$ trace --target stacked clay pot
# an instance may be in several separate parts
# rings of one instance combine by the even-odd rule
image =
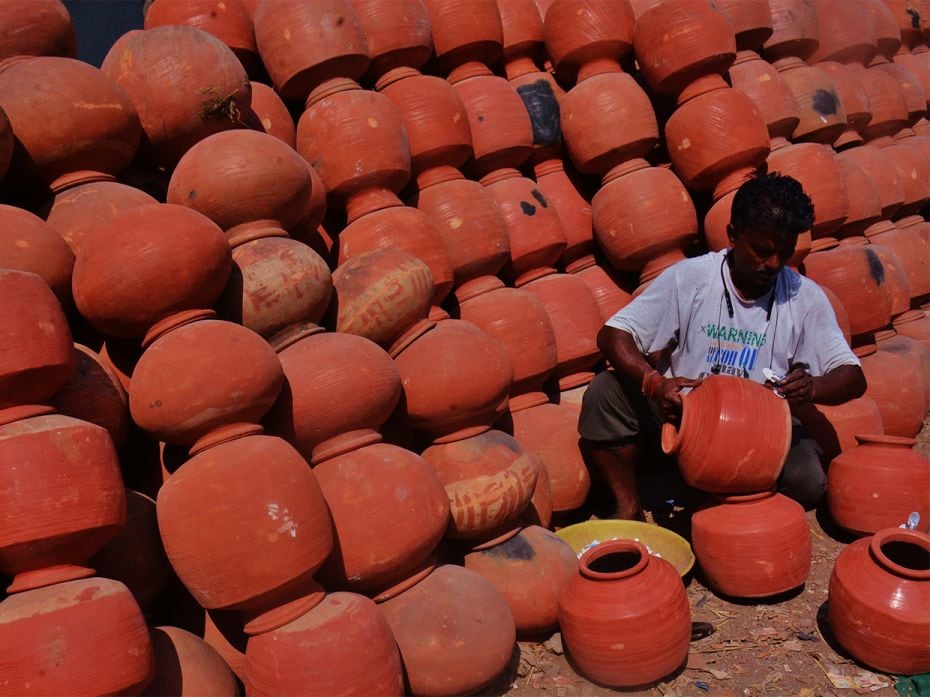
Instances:
[[[177,627],[154,627],[150,630],[155,664],[154,678],[143,694],[153,696],[171,694],[208,694],[220,697],[237,697],[238,689],[235,675],[218,652],[198,636]]]
[[[612,687],[636,687],[654,683],[683,665],[687,658],[691,627],[690,609],[683,585],[676,569],[664,559],[652,555],[638,542],[631,540],[613,540],[596,545],[581,556],[579,572],[564,587],[559,598],[559,618],[563,640],[581,672],[595,682]]]
[[[0,243],[0,268],[22,271],[38,275],[50,288],[64,308],[71,308],[71,276],[74,263],[74,255],[68,245],[52,227],[33,214],[21,208],[0,204],[0,226],[9,232]]]
[[[891,328],[875,334],[876,345],[879,352],[889,353],[906,360],[912,367],[924,397],[924,415],[930,410],[930,350],[919,341],[903,335],[899,335],[895,329]]]
[[[252,93],[252,99],[249,111],[243,119],[251,128],[272,135],[293,148],[296,144],[296,128],[292,117],[285,104],[272,87],[251,79]]]
[[[930,537],[925,533],[893,527],[883,529],[871,537],[854,542],[841,552],[834,565],[829,588],[828,617],[832,631],[841,647],[858,661],[883,672],[907,675],[926,673],[930,668],[930,648],[924,639],[930,630],[930,571],[927,560],[930,555]]]
[[[855,437],[859,444],[834,458],[828,471],[827,499],[832,517],[842,527],[861,536],[904,522],[912,511],[920,513],[921,529],[927,531],[930,526],[930,462],[914,450],[915,439],[894,436],[859,435]]]
[[[900,219],[892,226],[876,227],[865,232],[873,243],[880,244],[894,251],[901,262],[906,275],[910,293],[911,307],[918,307],[930,293],[930,235],[923,234],[928,224],[919,216],[907,216]]]
[[[893,352],[883,351],[879,353],[876,345],[872,343],[863,345],[853,350],[859,359],[868,385],[866,395],[875,401],[881,413],[885,435],[913,438],[920,430],[926,411],[925,395],[919,367],[908,358]]]
[[[75,58],[77,53],[76,34],[68,10],[60,0],[39,0],[23,4],[6,3],[2,8],[0,23],[4,30],[0,37],[0,60],[16,56],[58,56]]]

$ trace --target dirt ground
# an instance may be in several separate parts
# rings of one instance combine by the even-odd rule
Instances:
[[[631,691],[626,694],[677,697],[700,695],[789,695],[801,697],[843,696],[855,694],[873,694],[879,697],[896,696],[893,677],[877,673],[853,662],[834,642],[825,618],[829,579],[836,557],[854,538],[832,525],[826,509],[807,512],[813,543],[812,571],[802,589],[764,602],[725,600],[703,585],[699,568],[684,577],[694,622],[708,623],[714,630],[708,636],[692,641],[687,666],[648,690]],[[506,673],[482,694],[492,696],[522,697],[527,696],[580,697],[614,694],[618,691],[592,684],[573,670],[564,654],[558,632],[544,642],[520,642]],[[930,417],[918,435],[918,450],[930,458]]]

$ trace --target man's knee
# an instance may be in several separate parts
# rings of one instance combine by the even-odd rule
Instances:
[[[800,503],[805,509],[810,509],[816,506],[826,491],[826,476],[820,458],[820,449],[812,438],[801,438],[793,445],[788,454],[779,483],[779,492]]]
[[[630,444],[635,441],[640,429],[639,419],[635,407],[614,373],[606,370],[596,375],[583,396],[578,426],[579,435],[593,448],[610,449]]]

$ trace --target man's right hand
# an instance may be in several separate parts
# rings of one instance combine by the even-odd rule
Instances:
[[[655,388],[654,398],[663,421],[677,425],[680,421],[682,410],[682,401],[680,391],[684,388],[694,388],[701,384],[701,379],[677,378],[663,378],[661,383]]]

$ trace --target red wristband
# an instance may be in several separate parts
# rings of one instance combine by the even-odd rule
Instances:
[[[661,374],[654,370],[644,374],[641,390],[644,396],[651,399],[653,398],[655,389],[663,378]]]

